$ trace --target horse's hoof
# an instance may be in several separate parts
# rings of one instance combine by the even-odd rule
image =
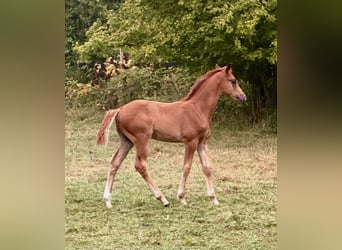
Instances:
[[[220,205],[219,204],[218,200],[214,199],[216,200],[213,200],[213,204],[216,206]]]
[[[170,203],[168,202],[163,204],[165,208],[166,207],[170,207]]]
[[[181,198],[180,201],[183,206],[186,206],[187,204],[186,200],[183,198]]]
[[[109,210],[110,209],[113,207],[110,200],[105,200],[106,206]]]

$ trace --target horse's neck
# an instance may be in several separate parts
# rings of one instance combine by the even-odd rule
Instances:
[[[201,112],[209,119],[211,118],[213,113],[215,109],[219,98],[221,94],[219,87],[219,84],[209,83],[209,82],[202,86],[198,91],[189,101],[196,106],[197,106],[200,111]]]

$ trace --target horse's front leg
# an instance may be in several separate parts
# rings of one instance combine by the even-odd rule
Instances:
[[[211,179],[211,175],[212,169],[210,165],[209,160],[207,154],[207,144],[203,143],[205,144],[199,144],[197,150],[202,166],[202,170],[204,174],[209,198],[210,198],[214,205],[218,205],[219,203],[216,197],[214,190],[213,184]]]
[[[186,182],[190,172],[192,164],[193,156],[197,146],[197,140],[185,143],[185,149],[184,162],[183,166],[181,179],[177,195],[179,199],[183,205],[186,205],[187,203],[185,199],[185,192]]]

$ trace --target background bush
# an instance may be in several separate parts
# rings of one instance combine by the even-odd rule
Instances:
[[[191,87],[200,75],[195,75],[184,69],[174,67],[169,69],[163,68],[153,70],[152,68],[140,68],[134,67],[124,71],[120,74],[114,77],[110,78],[107,82],[103,82],[103,86],[97,85],[94,86],[90,83],[80,83],[71,79],[67,79],[66,84],[65,101],[66,109],[75,109],[79,108],[103,110],[113,109],[123,105],[133,100],[139,99],[152,100],[163,102],[173,102],[182,98],[189,92]],[[228,127],[231,129],[240,129],[255,126],[267,132],[276,132],[276,113],[269,112],[262,120],[255,122],[250,114],[252,109],[251,105],[243,106],[238,106],[227,97],[221,97],[213,116],[215,122],[215,126]],[[239,82],[247,97],[250,95],[250,84],[243,82]]]
[[[86,84],[79,83],[74,80],[67,80],[66,85],[66,107],[68,108],[84,106],[96,106],[101,109],[108,109],[115,108],[136,99],[156,100],[163,102],[171,102],[176,101],[186,95],[192,85],[195,81],[196,77],[192,76],[185,71],[177,68],[152,70],[151,68],[140,68],[134,67],[125,71],[103,83],[103,86],[98,85],[92,86],[90,83]]]
[[[163,1],[147,0],[127,0],[123,1],[101,0],[96,1],[86,0],[67,0],[65,24],[66,35],[65,46],[66,104],[67,108],[88,106],[103,109],[115,107],[139,98],[163,101],[175,101],[184,96],[197,78],[218,64],[222,66],[233,62],[234,72],[247,95],[249,105],[245,107],[238,107],[225,98],[221,98],[213,118],[221,125],[239,128],[246,126],[257,126],[262,130],[276,132],[277,110],[277,1],[244,0],[228,1],[221,0]],[[90,86],[92,71],[95,63],[100,63],[110,57],[117,59],[119,51],[123,51],[137,68],[130,69],[100,86]],[[177,63],[177,68],[163,69],[167,61]],[[148,67],[154,65],[155,70]]]

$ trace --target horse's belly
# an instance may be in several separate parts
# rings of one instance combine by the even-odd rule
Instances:
[[[154,129],[152,136],[153,139],[168,142],[183,142],[183,138],[179,132],[173,132],[172,129],[168,131],[162,130]]]

